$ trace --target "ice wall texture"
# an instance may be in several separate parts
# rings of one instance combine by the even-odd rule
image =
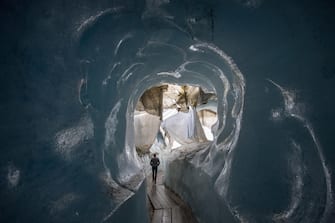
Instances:
[[[140,165],[133,149],[132,113],[137,99],[144,90],[154,84],[167,81],[202,85],[221,95],[220,119],[215,143],[204,152],[195,155],[195,160],[179,160],[174,167],[191,166],[174,175],[176,181],[188,176],[184,189],[175,184],[187,201],[192,200],[198,216],[206,216],[216,222],[222,222],[214,213],[222,212],[232,222],[332,222],[332,209],[331,171],[335,164],[333,147],[334,103],[332,99],[334,82],[334,66],[332,62],[334,48],[332,28],[334,24],[333,6],[330,2],[300,1],[190,1],[57,1],[2,1],[1,6],[1,72],[2,105],[1,110],[1,139],[2,145],[0,162],[0,222],[61,222],[65,220],[71,222],[146,222],[145,189]],[[240,121],[231,112],[236,101],[238,110],[243,112],[241,129],[236,129]],[[199,197],[191,190],[202,191],[211,188],[209,201],[206,196]],[[225,138],[232,132],[231,143],[227,149]],[[191,186],[192,177],[196,177],[197,188]],[[226,55],[234,58],[237,70]],[[199,175],[189,170],[197,166]],[[221,206],[209,206],[210,200]],[[242,88],[246,80],[245,92],[239,92]],[[210,79],[219,76],[215,82]],[[244,77],[238,74],[241,70]]]

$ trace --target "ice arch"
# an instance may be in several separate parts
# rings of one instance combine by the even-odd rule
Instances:
[[[245,82],[243,76],[230,57],[217,47],[211,44],[194,39],[174,23],[163,17],[147,17],[140,19],[135,15],[125,13],[117,9],[111,9],[100,13],[84,23],[78,31],[78,53],[84,71],[80,94],[80,100],[91,112],[94,124],[95,131],[100,131],[104,135],[101,147],[104,175],[104,179],[115,191],[119,188],[126,188],[134,193],[139,190],[143,177],[141,166],[136,154],[134,142],[134,112],[138,99],[146,89],[166,83],[198,86],[216,94],[218,99],[218,106],[217,110],[218,120],[215,127],[213,142],[202,146],[202,151],[197,157],[196,166],[201,169],[209,176],[215,180],[218,176],[229,180],[231,161],[233,153],[239,134],[243,109]],[[105,220],[109,219],[123,202],[130,196],[119,201]],[[127,25],[121,27],[116,25],[124,19],[128,19]],[[227,219],[231,218],[227,207],[223,207]],[[160,29],[151,29],[154,21]],[[226,192],[229,183],[222,185]],[[221,193],[222,199],[225,197],[225,193]],[[222,190],[221,185],[217,190]]]

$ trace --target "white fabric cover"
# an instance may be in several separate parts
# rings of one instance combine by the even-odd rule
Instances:
[[[167,131],[170,136],[179,143],[183,145],[195,142],[202,142],[207,141],[207,140],[200,122],[196,111],[191,106],[188,112],[189,113],[179,112],[166,119],[162,124],[162,128],[166,131]]]
[[[160,121],[159,116],[152,115],[144,111],[140,112],[136,112],[134,116],[135,137],[135,146],[141,148],[145,148],[149,149],[149,148],[153,143],[157,135],[160,125]]]

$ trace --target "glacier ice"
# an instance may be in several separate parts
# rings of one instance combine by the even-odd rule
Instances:
[[[93,2],[83,1],[59,2],[55,1],[24,3],[5,1],[1,8],[3,34],[1,54],[3,58],[2,69],[2,146],[0,162],[0,222],[148,222],[146,202],[146,177],[148,157],[138,157],[134,145],[153,143],[151,150],[160,154],[165,175],[165,184],[181,196],[191,207],[200,222],[332,222],[334,215],[333,179],[332,136],[334,104],[331,97],[334,81],[332,69],[332,34],[333,17],[328,3],[279,1],[199,0],[192,1],[138,0]],[[217,96],[217,103],[209,103],[203,106],[216,112],[217,120],[212,129],[212,141],[187,143],[177,148],[167,148],[163,141],[152,132],[138,132],[139,121],[135,109],[138,101],[146,89],[167,84],[197,86]],[[149,133],[148,142],[133,140]],[[150,128],[159,130],[157,117]]]

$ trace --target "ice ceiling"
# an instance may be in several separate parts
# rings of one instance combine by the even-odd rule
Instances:
[[[163,111],[150,110],[150,102],[140,99],[148,90],[161,86],[191,86],[202,89],[205,94],[215,95],[215,104],[206,104],[215,107],[217,121],[211,128],[213,140],[185,144],[164,158],[165,183],[189,204],[200,222],[331,222],[333,213],[333,192],[332,177],[324,150],[317,134],[325,126],[319,125],[315,128],[305,111],[308,106],[298,95],[298,91],[308,92],[322,82],[307,75],[319,69],[318,56],[313,53],[318,46],[305,21],[304,8],[296,2],[292,7],[269,1],[186,1],[151,0],[130,1],[92,2],[94,1],[37,3],[5,8],[10,18],[22,15],[4,30],[20,27],[4,34],[9,41],[13,35],[15,41],[7,56],[4,72],[13,73],[4,88],[10,100],[5,100],[6,114],[3,123],[5,148],[1,155],[1,181],[0,222],[62,222],[65,218],[72,222],[148,222],[146,203],[145,166],[136,151],[136,115],[141,109],[159,114]],[[324,99],[318,95],[310,100],[316,104]],[[307,74],[303,78],[292,75],[303,71]],[[181,102],[183,108],[194,102],[190,99],[189,103]],[[226,52],[228,48],[239,65]],[[325,77],[333,80],[328,71]],[[319,105],[319,112],[326,110]]]
[[[112,175],[121,181],[127,179],[137,172],[127,163],[134,163],[134,143],[133,114],[138,100],[145,90],[153,86],[166,83],[187,84],[201,87],[206,91],[215,93],[218,98],[218,114],[220,114],[214,141],[226,139],[231,145],[236,142],[239,129],[243,104],[244,84],[243,76],[229,57],[216,46],[193,39],[168,18],[151,15],[149,10],[139,19],[136,14],[128,14],[119,9],[108,9],[86,22],[78,31],[83,32],[81,40],[82,47],[79,47],[84,65],[88,67],[87,76],[82,82],[81,95],[94,95],[97,91],[102,92],[108,100],[101,104],[105,107],[111,107],[111,111],[106,121],[105,150],[110,161],[122,155],[122,159],[115,160]],[[115,25],[126,19],[128,21],[126,25],[115,30]],[[85,99],[94,109],[97,102],[90,99]],[[157,21],[160,28],[151,30],[151,28]],[[90,74],[90,70],[94,71],[94,76]],[[95,24],[92,28],[89,24]],[[88,26],[88,30],[82,30]],[[107,149],[112,146],[113,150]],[[93,59],[92,55],[98,57]]]

